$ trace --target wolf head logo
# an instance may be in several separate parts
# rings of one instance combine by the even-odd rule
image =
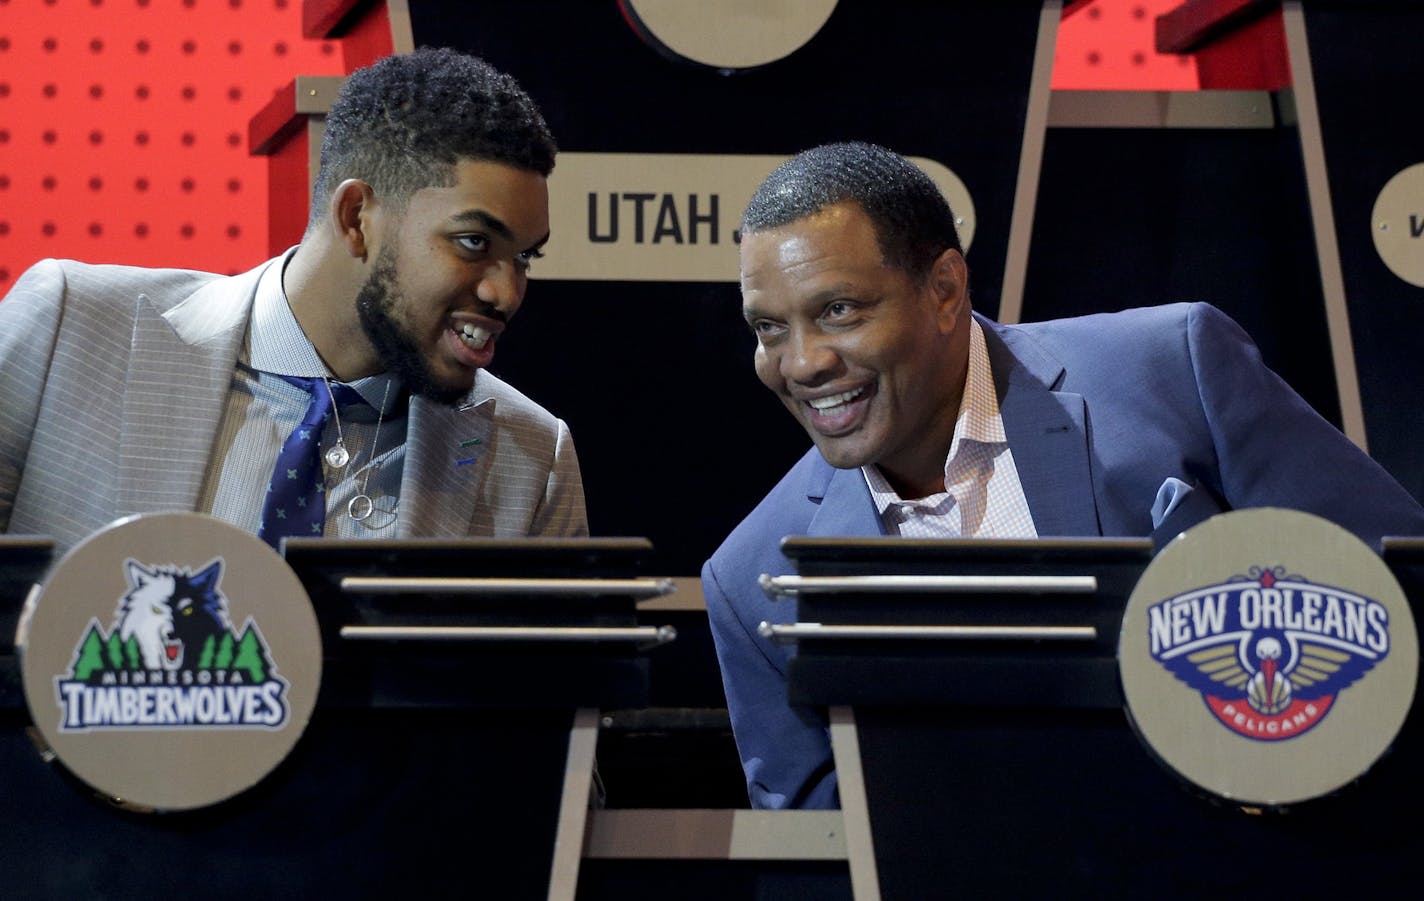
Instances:
[[[194,669],[199,651],[210,638],[215,640],[230,631],[225,599],[218,589],[223,564],[221,559],[214,560],[195,573],[186,567],[166,566],[146,566],[130,558],[124,562],[129,589],[119,602],[116,626],[122,641],[135,640],[145,669]]]

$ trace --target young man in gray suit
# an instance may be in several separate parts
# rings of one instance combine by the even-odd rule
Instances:
[[[755,371],[806,430],[815,445],[733,532],[703,568],[702,580],[732,721],[752,803],[756,807],[835,807],[839,798],[824,715],[787,703],[787,649],[759,636],[758,623],[794,621],[794,602],[769,602],[757,577],[791,571],[778,545],[784,535],[946,537],[1150,536],[1161,543],[1219,511],[1256,506],[1286,506],[1329,518],[1372,544],[1385,535],[1424,534],[1424,510],[1386,472],[1316,413],[1262,362],[1257,349],[1236,323],[1206,304],[1178,304],[1017,326],[997,324],[971,311],[967,270],[950,210],[935,185],[905,158],[865,143],[809,149],[774,171],[756,191],[743,217],[740,256],[744,316],[756,337]]]
[[[0,532],[50,535],[64,549],[118,518],[151,511],[205,511],[280,543],[264,499],[280,454],[321,393],[334,409],[315,431],[322,455],[313,489],[325,496],[325,518],[313,513],[310,533],[344,537],[584,535],[587,529],[579,468],[566,424],[487,372],[500,336],[523,300],[530,265],[550,235],[546,183],[557,150],[538,108],[516,82],[478,59],[449,50],[425,49],[380,61],[351,75],[328,115],[308,227],[299,246],[237,277],[44,260],[25,273],[0,305]]]

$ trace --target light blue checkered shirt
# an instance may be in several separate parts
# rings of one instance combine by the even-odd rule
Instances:
[[[971,319],[969,363],[963,397],[945,466],[946,491],[920,499],[902,500],[873,464],[861,468],[887,534],[910,538],[948,538],[961,537],[1032,538],[1038,536],[1007,440],[992,377],[983,330],[977,321]]]

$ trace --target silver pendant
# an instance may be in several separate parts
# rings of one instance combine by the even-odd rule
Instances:
[[[326,462],[333,468],[342,468],[349,462],[350,456],[343,443],[339,442],[333,446],[326,452],[325,457]]]
[[[365,494],[359,494],[348,502],[348,514],[352,520],[359,522],[364,520],[371,516],[374,510],[373,500]]]

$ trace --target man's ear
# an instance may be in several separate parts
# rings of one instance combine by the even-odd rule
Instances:
[[[332,193],[329,203],[329,222],[339,243],[343,245],[351,256],[365,260],[371,248],[372,238],[372,219],[376,205],[375,194],[369,184],[359,179],[347,179],[339,184]]]
[[[946,333],[960,325],[970,311],[967,265],[960,251],[948,247],[935,261],[931,267],[928,284],[938,308],[938,320],[942,331]]]

